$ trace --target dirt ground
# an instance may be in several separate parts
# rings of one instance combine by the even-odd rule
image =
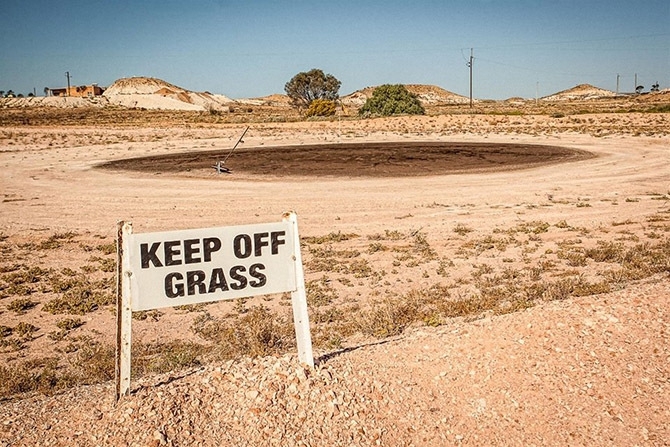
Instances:
[[[65,267],[97,282],[114,255],[103,247],[113,244],[118,220],[132,220],[135,233],[278,221],[286,210],[297,211],[304,250],[306,281],[329,296],[328,302],[310,302],[317,369],[304,370],[290,353],[206,364],[184,371],[136,379],[133,394],[114,406],[112,382],[69,388],[50,397],[37,393],[10,396],[0,403],[0,445],[375,445],[398,446],[474,445],[670,446],[670,242],[670,115],[601,113],[554,118],[544,115],[452,115],[281,123],[252,123],[241,147],[227,160],[232,175],[217,174],[211,166],[228,153],[247,124],[190,125],[179,122],[143,126],[7,125],[0,128],[0,224],[4,291],[0,303],[0,325],[9,328],[3,340],[14,340],[21,322],[36,325],[35,336],[20,343],[3,343],[2,360],[10,369],[47,356],[75,364],[86,343],[114,344],[114,317],[108,304],[78,316],[84,324],[55,338],[62,315],[45,311],[48,302],[59,296],[54,286],[34,286],[25,309],[10,305],[22,296],[6,287],[11,274],[34,265],[66,275]],[[424,318],[405,324],[400,331],[381,334],[360,325],[345,336],[324,319],[326,314],[364,315],[372,327],[372,310],[443,292],[451,303],[489,295],[495,288],[497,302],[480,312],[463,316]],[[192,311],[175,310],[134,322],[134,341],[145,343],[200,339],[191,329],[200,315],[222,319],[236,309],[231,302]],[[281,297],[258,297],[243,305],[287,309]],[[617,260],[595,255],[605,246],[622,254]],[[644,269],[627,262],[644,251]],[[528,296],[540,284],[547,284],[543,294]],[[456,163],[453,154],[466,156]]]
[[[224,162],[223,166],[237,173],[279,177],[304,176],[317,178],[321,177],[408,177],[473,172],[485,172],[521,169],[533,166],[577,160],[591,156],[588,152],[553,146],[539,145],[436,142],[390,142],[380,143],[368,142],[289,146],[266,148],[253,148],[237,151],[208,151],[192,153],[144,157],[119,160],[100,165],[103,169],[136,171],[154,173],[186,174],[205,176],[219,163]]]

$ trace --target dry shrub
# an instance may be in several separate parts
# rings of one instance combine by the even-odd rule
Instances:
[[[620,262],[624,249],[623,244],[606,241],[598,241],[597,247],[585,250],[585,256],[592,259],[596,262]]]
[[[62,293],[62,295],[49,301],[43,306],[43,310],[53,314],[74,314],[81,315],[97,310],[100,306],[110,305],[115,303],[115,296],[112,292],[112,282],[110,277],[99,281],[94,281],[83,275],[78,274],[74,276],[55,275],[50,278],[50,282],[53,292]]]
[[[310,104],[306,113],[306,117],[327,117],[335,115],[336,111],[336,105],[335,101],[326,99],[314,99]]]
[[[320,244],[329,243],[340,242],[348,240],[359,237],[359,235],[354,233],[342,233],[339,231],[336,233],[332,232],[327,235],[323,236],[311,237],[306,237],[302,238],[302,242],[309,244]]]
[[[371,235],[367,238],[370,240],[376,240],[374,241],[385,240],[396,241],[404,239],[406,236],[401,232],[397,230],[385,230],[384,234],[379,233]]]
[[[515,232],[538,234],[547,232],[550,226],[550,224],[546,222],[540,221],[532,221],[530,222],[525,222],[517,225],[512,231]]]
[[[446,288],[438,285],[427,289],[419,290],[412,290],[402,296],[388,297],[371,303],[370,308],[357,314],[354,321],[357,330],[365,334],[382,338],[401,334],[409,326],[415,323],[422,322],[434,326],[442,323],[442,317],[446,317],[448,307],[450,306],[449,293]]]
[[[86,323],[79,318],[65,318],[56,322],[56,326],[61,329],[65,331],[69,331],[78,328]]]
[[[553,282],[541,283],[532,289],[532,295],[529,296],[540,298],[546,301],[563,300],[568,299],[571,295],[574,289],[574,280],[570,278],[565,278]]]
[[[14,333],[25,340],[32,340],[34,332],[38,332],[39,328],[29,323],[24,322],[20,322],[14,327],[13,331]]]
[[[404,331],[407,326],[421,319],[422,305],[415,294],[410,293],[403,299],[394,299],[388,298],[384,300],[374,302],[369,310],[361,314],[358,324],[361,331],[366,334],[381,338],[398,335]]]
[[[280,315],[261,305],[252,307],[244,314],[233,319],[227,320],[214,319],[206,313],[195,319],[192,328],[194,332],[203,338],[214,343],[212,354],[217,358],[224,359],[232,359],[247,356],[262,356],[286,353],[295,346],[295,335],[293,322],[289,315]]]
[[[0,297],[5,297],[14,295],[19,296],[24,296],[29,295],[35,292],[33,285],[39,283],[48,274],[48,270],[43,269],[37,266],[31,267],[21,264],[15,264],[5,268],[6,274],[0,275]]]
[[[348,260],[356,258],[362,254],[356,250],[335,250],[329,245],[324,247],[309,247],[309,254],[310,258],[304,262],[305,268],[312,272],[347,272],[349,264]]]
[[[16,313],[17,314],[23,314],[37,305],[38,303],[33,301],[28,298],[18,298],[13,300],[7,305],[7,309]]]
[[[425,234],[420,232],[416,232],[413,236],[414,236],[413,244],[413,248],[414,252],[422,256],[425,261],[431,260],[436,258],[437,254],[434,249],[430,246],[428,242]]]
[[[59,367],[57,358],[42,358],[7,367],[0,365],[0,400],[4,400],[12,395],[36,391],[46,394],[52,394],[57,391],[72,386],[77,383],[76,377]]]
[[[203,358],[208,351],[208,348],[201,344],[179,340],[174,340],[169,342],[163,343],[142,344],[138,343],[133,344],[132,356],[133,358],[133,375],[140,376],[147,374],[158,374],[197,366],[201,365]]]
[[[461,236],[463,236],[475,230],[470,228],[463,224],[459,223],[454,227],[453,231]]]
[[[32,392],[51,394],[63,389],[78,385],[92,384],[113,380],[115,375],[115,347],[87,337],[80,337],[72,346],[71,351],[76,351],[76,355],[68,360],[66,365],[60,364],[58,358],[44,358],[28,361],[8,367],[0,365],[0,401],[17,394]],[[137,377],[150,373],[162,373],[199,365],[207,348],[194,342],[172,341],[168,343],[143,344],[133,343],[133,366],[132,375]]]
[[[95,248],[98,250],[102,252],[103,254],[108,255],[115,254],[117,249],[116,244],[116,242],[112,242],[104,244],[100,244]]]
[[[0,325],[0,340],[5,338],[11,336],[13,332],[13,330],[12,328],[8,326]]]
[[[325,276],[319,280],[307,281],[305,285],[307,300],[307,304],[311,307],[318,307],[330,304],[337,298],[337,294]]]
[[[114,379],[115,373],[115,357],[116,351],[114,346],[105,344],[89,339],[78,348],[76,358],[71,362],[71,369],[76,372],[75,376],[79,384],[88,384],[97,383]],[[132,362],[135,363],[135,357]]]

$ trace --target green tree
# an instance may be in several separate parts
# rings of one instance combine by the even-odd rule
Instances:
[[[325,74],[321,69],[313,69],[307,72],[302,72],[295,75],[289,82],[285,84],[285,90],[294,105],[300,107],[309,107],[313,100],[322,99],[334,101],[338,99],[338,92],[341,85],[341,82],[331,74]]]
[[[359,110],[359,115],[369,116],[373,115],[380,116],[388,116],[400,114],[424,114],[425,111],[421,103],[416,95],[408,91],[404,85],[398,84],[394,85],[386,84],[376,88],[373,92],[372,97],[368,98],[365,103]]]

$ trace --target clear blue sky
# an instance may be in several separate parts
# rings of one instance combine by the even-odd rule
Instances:
[[[283,92],[285,83],[295,74],[318,67],[342,81],[341,96],[371,85],[404,83],[432,84],[463,95],[469,95],[469,72],[466,63],[474,47],[474,97],[486,99],[545,96],[584,82],[615,91],[618,73],[621,91],[633,91],[635,74],[646,91],[657,80],[663,89],[670,87],[670,0],[442,0],[376,0],[286,1],[183,0],[111,1],[89,0],[3,0],[0,11],[0,90],[26,94],[35,90],[42,96],[44,87],[66,86],[65,71],[70,71],[73,85],[97,83],[105,87],[118,78],[134,76],[156,77],[191,90],[216,92],[234,98],[258,97]]]

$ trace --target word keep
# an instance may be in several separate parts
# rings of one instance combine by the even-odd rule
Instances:
[[[195,264],[212,261],[212,254],[222,250],[222,240],[217,237],[207,237],[199,239],[174,240],[140,244],[141,269],[154,267],[175,266],[185,264]],[[245,259],[251,256],[258,257],[269,254],[274,255],[278,254],[280,246],[285,244],[285,231],[276,231],[250,234],[237,234],[232,241],[232,251],[236,258]]]

